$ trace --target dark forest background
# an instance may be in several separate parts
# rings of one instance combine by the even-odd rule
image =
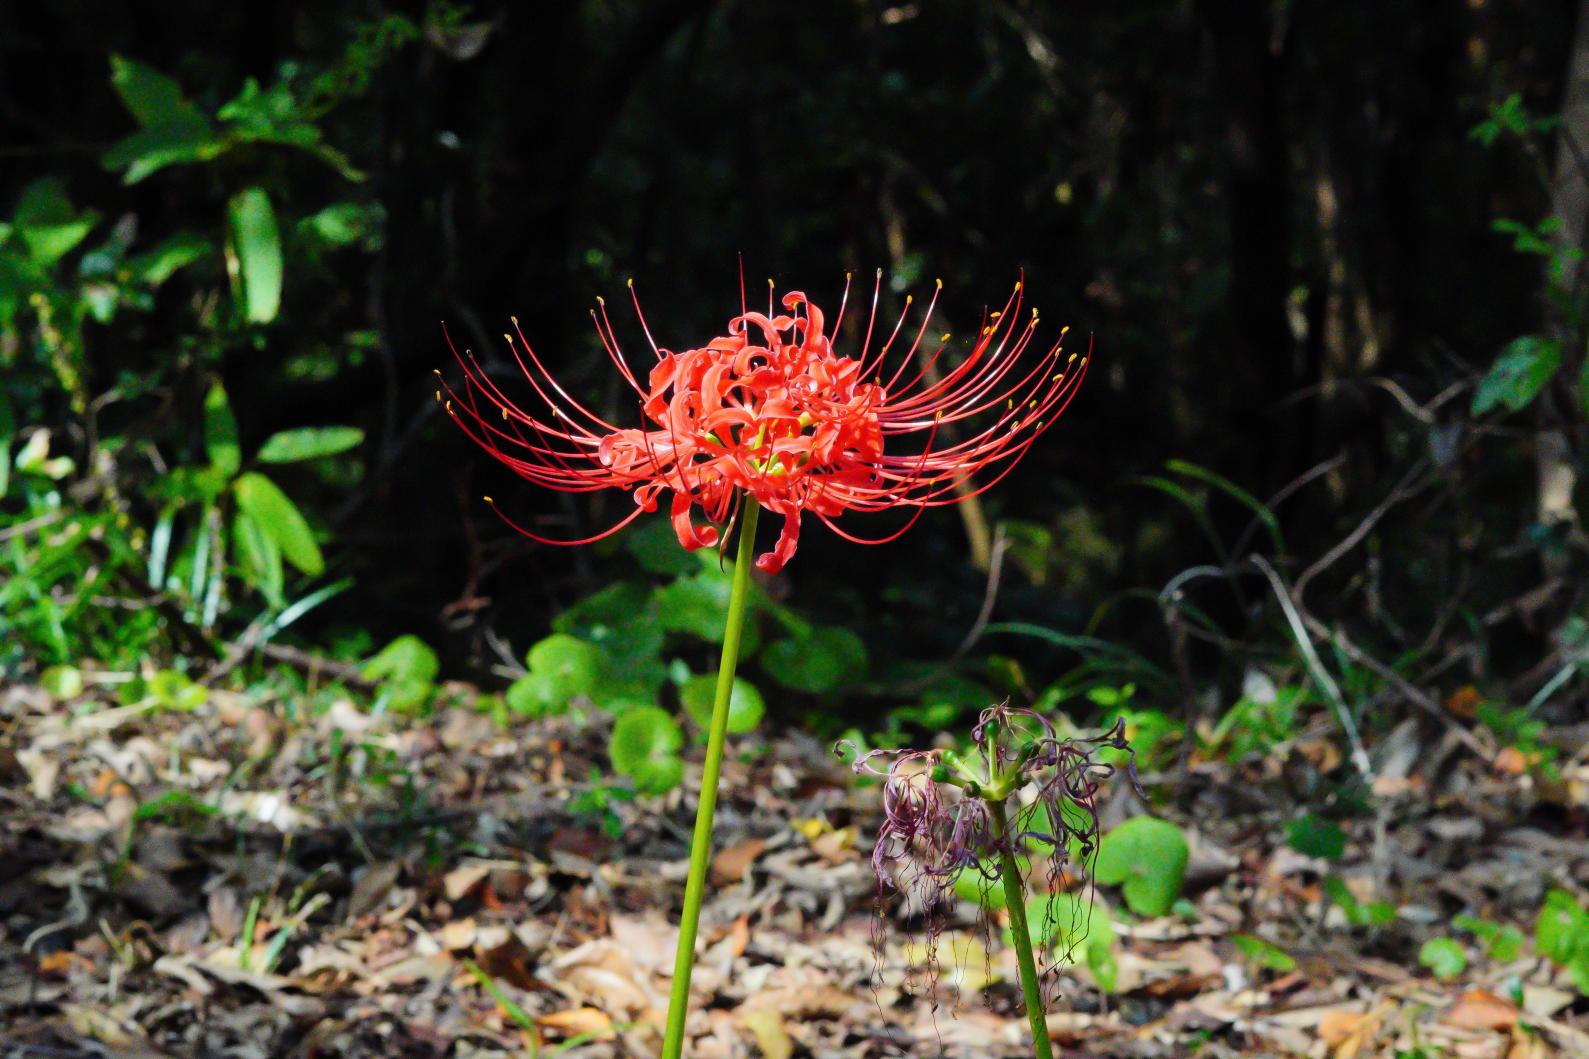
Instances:
[[[932,512],[900,543],[869,551],[809,530],[797,561],[766,591],[810,620],[850,626],[876,657],[945,658],[965,641],[998,573],[992,619],[1046,634],[982,642],[954,660],[975,695],[1162,681],[1160,706],[1184,716],[1195,683],[1234,699],[1256,659],[1295,658],[1286,609],[1245,555],[1261,551],[1337,663],[1439,695],[1469,682],[1500,703],[1527,701],[1582,654],[1583,251],[1587,25],[1572,2],[1487,0],[1448,4],[1275,2],[776,4],[667,1],[558,4],[0,4],[0,332],[12,481],[3,499],[5,664],[13,673],[94,659],[111,668],[272,639],[357,658],[406,633],[439,650],[444,674],[486,682],[577,600],[635,572],[624,545],[556,552],[515,536],[490,515],[481,493],[554,534],[610,524],[628,500],[541,495],[476,452],[436,407],[433,368],[451,369],[442,324],[513,382],[499,334],[514,314],[543,357],[600,407],[619,402],[588,317],[598,294],[618,305],[632,276],[660,343],[683,348],[715,335],[738,306],[738,268],[835,303],[846,271],[884,270],[885,304],[944,279],[943,330],[962,331],[1022,273],[1035,305],[1095,343],[1094,372],[1064,421],[980,507]],[[925,680],[876,662],[859,695],[879,712]],[[279,530],[280,496],[307,528],[312,547]]]

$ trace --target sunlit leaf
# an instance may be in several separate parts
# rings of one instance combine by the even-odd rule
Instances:
[[[363,431],[357,428],[344,426],[298,428],[277,433],[265,441],[258,453],[258,458],[262,463],[279,464],[308,460],[341,453],[357,446],[363,442]]]
[[[256,471],[239,476],[233,487],[239,507],[273,536],[286,560],[308,576],[317,576],[324,571],[324,560],[310,528],[298,509],[275,484]]]
[[[228,270],[234,279],[236,294],[245,319],[252,323],[268,323],[276,317],[280,306],[283,272],[282,248],[276,218],[269,198],[263,189],[254,186],[234,196],[228,204],[228,231],[227,254]]]
[[[1189,860],[1189,845],[1181,830],[1168,822],[1148,816],[1136,816],[1117,826],[1103,838],[1094,869],[1096,880],[1107,885],[1120,885],[1127,905],[1134,913],[1148,918],[1166,915],[1179,895]]]
[[[659,707],[641,707],[625,713],[616,723],[609,741],[609,753],[614,770],[632,780],[638,791],[658,795],[674,788],[683,780],[684,764],[678,753],[684,744],[683,733],[672,717]]]
[[[727,731],[734,734],[744,734],[755,730],[765,714],[765,703],[758,689],[751,682],[736,676],[732,683],[728,710]],[[717,678],[715,674],[693,676],[680,687],[680,700],[691,719],[703,730],[709,729],[715,702]]]

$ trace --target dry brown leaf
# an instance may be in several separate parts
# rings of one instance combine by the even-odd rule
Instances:
[[[492,871],[488,865],[467,864],[448,872],[443,879],[443,887],[448,900],[455,903],[473,891]]]
[[[454,952],[466,949],[473,945],[477,934],[477,925],[471,917],[463,919],[451,921],[443,925],[438,934],[439,941],[445,950]]]
[[[790,1059],[794,1050],[794,1045],[784,1025],[781,1015],[771,1010],[763,1009],[743,1013],[739,1020],[752,1034],[762,1055],[767,1059]]]
[[[750,867],[765,849],[768,841],[760,838],[753,838],[721,850],[712,860],[710,870],[713,883],[719,886],[731,885],[743,879]]]
[[[1496,755],[1492,763],[1496,771],[1513,775],[1520,775],[1528,770],[1529,764],[1527,757],[1515,747],[1508,746],[1501,749]]]
[[[763,990],[749,997],[738,1009],[741,1015],[760,1010],[774,1011],[788,1018],[802,1019],[817,1018],[836,1018],[848,1010],[857,1000],[850,994],[830,985],[811,984]]]
[[[596,1008],[584,1006],[534,1017],[538,1026],[564,1036],[595,1035],[597,1039],[609,1039],[615,1035],[612,1021],[606,1013]]]
[[[1481,990],[1474,990],[1462,994],[1454,1005],[1443,1014],[1441,1021],[1451,1026],[1467,1029],[1505,1031],[1516,1025],[1519,1013],[1517,1008],[1509,1000]]]

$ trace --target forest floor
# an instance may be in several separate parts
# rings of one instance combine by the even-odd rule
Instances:
[[[589,779],[605,753],[601,723],[521,722],[506,729],[486,715],[453,708],[421,721],[372,717],[343,702],[310,717],[288,700],[214,692],[195,712],[54,703],[38,689],[9,687],[0,702],[0,1057],[654,1056],[667,992],[698,765],[669,797],[629,801]],[[1374,812],[1348,822],[1345,852],[1326,862],[1287,846],[1285,826],[1339,769],[1342,749],[1323,726],[1302,733],[1247,767],[1193,758],[1142,783],[1156,813],[1186,828],[1193,845],[1184,903],[1159,920],[1116,915],[1118,982],[1106,995],[1080,966],[1053,971],[1050,1029],[1064,1056],[1589,1057],[1589,1004],[1564,973],[1533,953],[1534,920],[1551,887],[1582,893],[1589,882],[1589,760],[1564,753],[1554,776],[1541,777],[1504,753],[1487,761],[1438,725],[1407,722],[1375,746]],[[867,854],[879,820],[878,796],[808,736],[741,736],[730,748],[692,1017],[689,1056],[1029,1056],[1013,961],[962,907],[939,935],[937,975],[923,974],[927,932],[879,895]],[[1522,934],[1488,953],[1451,921],[1464,910]],[[1429,938],[1452,938],[1468,962],[1442,981],[1418,962]],[[1123,778],[1109,794],[1105,824],[1141,810],[1140,797]]]

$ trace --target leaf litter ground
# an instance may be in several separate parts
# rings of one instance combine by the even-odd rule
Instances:
[[[341,701],[314,718],[288,700],[215,693],[194,713],[54,702],[39,688],[9,687],[0,699],[0,1056],[542,1056],[594,1057],[654,1055],[667,992],[694,791],[631,801],[591,784],[606,731],[561,720],[500,725],[481,713],[451,708],[421,722],[372,717]],[[1505,755],[1486,762],[1440,734],[1406,724],[1380,745],[1373,815],[1348,822],[1345,854],[1326,862],[1284,844],[1285,826],[1303,814],[1296,796],[1339,763],[1341,750],[1321,727],[1247,767],[1192,758],[1171,774],[1143,777],[1157,814],[1185,828],[1193,841],[1184,901],[1167,917],[1130,920],[1114,888],[1097,891],[1115,909],[1118,982],[1102,993],[1081,965],[1054,971],[1051,1028],[1066,1056],[1589,1057],[1589,1005],[1565,975],[1526,944],[1485,950],[1450,921],[1464,911],[1532,938],[1534,918],[1551,887],[1582,895],[1589,878],[1589,770],[1582,731],[1554,733],[1568,751],[1556,777],[1532,776]],[[878,823],[877,788],[857,785],[822,745],[799,733],[738,737],[730,749],[691,1025],[691,1056],[1015,1056],[1027,1054],[1013,957],[993,952],[968,905],[943,926],[935,974],[925,972],[928,930],[893,898],[880,906],[866,856]],[[1441,981],[1417,961],[1429,939],[1453,939],[1467,964]],[[1143,808],[1123,782],[1106,807],[1106,825]],[[695,751],[685,787],[700,777]]]

